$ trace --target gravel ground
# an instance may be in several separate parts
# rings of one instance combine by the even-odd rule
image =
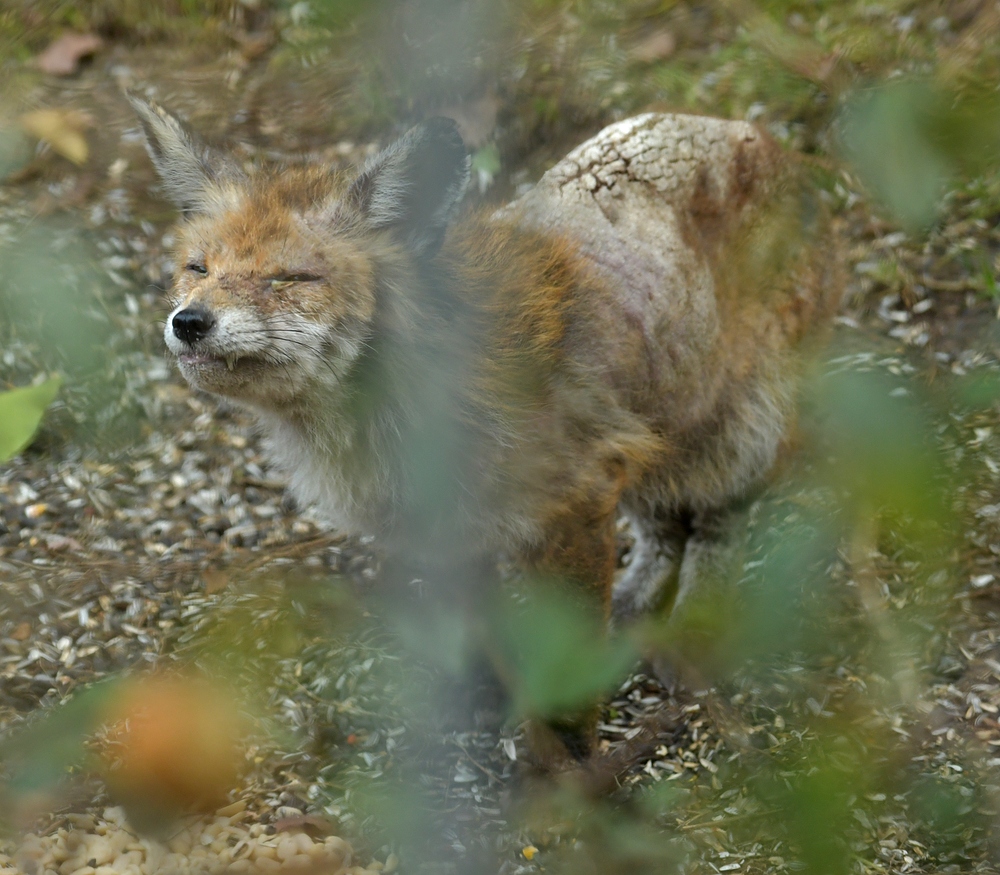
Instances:
[[[0,469],[0,728],[9,735],[110,674],[194,663],[223,674],[249,695],[253,730],[242,746],[243,776],[223,805],[156,838],[138,832],[99,779],[89,771],[24,809],[19,837],[2,848],[0,872],[106,875],[129,872],[413,871],[373,793],[397,794],[419,784],[428,857],[449,872],[496,860],[505,875],[573,865],[574,853],[598,860],[600,839],[522,790],[514,728],[490,719],[455,729],[422,712],[407,695],[416,678],[433,685],[433,672],[405,664],[398,642],[377,617],[378,562],[369,545],[346,539],[288,503],[260,456],[250,425],[240,414],[187,390],[165,359],[159,339],[169,244],[169,214],[143,193],[152,176],[116,86],[141,72],[216,134],[227,127],[216,85],[240,66],[232,56],[198,57],[176,75],[176,56],[118,48],[80,79],[24,90],[25,105],[60,105],[86,112],[93,157],[81,170],[43,152],[18,182],[0,189],[0,255],[8,266],[6,286],[52,296],[87,343],[74,348],[16,311],[0,328],[0,379],[19,386],[56,369],[68,374],[66,386],[35,447]],[[708,689],[665,688],[645,666],[622,684],[601,716],[601,744],[615,788],[601,828],[612,829],[614,813],[664,790],[686,801],[643,821],[665,839],[653,859],[678,859],[690,872],[781,872],[802,867],[795,850],[774,834],[772,809],[750,785],[764,758],[794,771],[830,731],[845,743],[828,758],[891,764],[911,785],[858,787],[841,833],[861,872],[995,872],[1000,748],[1000,413],[995,403],[972,403],[959,390],[973,379],[998,380],[994,302],[961,253],[998,251],[998,231],[977,213],[975,193],[956,194],[946,222],[919,244],[877,218],[845,191],[841,228],[853,272],[850,302],[840,317],[827,371],[876,376],[886,397],[918,397],[946,474],[946,500],[960,534],[944,554],[914,551],[904,543],[845,543],[822,571],[845,628],[830,649],[772,666],[748,662]],[[768,558],[767,532],[794,532],[835,513],[831,491],[795,470],[751,509],[746,587]],[[326,147],[313,120],[300,146],[331,162],[361,161],[369,147],[343,141]],[[948,789],[955,814],[950,820],[920,809],[911,781],[934,781]],[[896,654],[888,671],[879,661],[880,646]],[[274,123],[274,104],[266,103],[263,123]],[[906,623],[923,631],[901,642]],[[831,610],[819,595],[808,609]]]

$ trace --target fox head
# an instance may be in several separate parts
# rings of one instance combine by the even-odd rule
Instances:
[[[166,194],[184,214],[177,236],[173,310],[166,321],[165,340],[187,381],[196,387],[260,407],[287,406],[311,386],[340,383],[379,329],[380,287],[390,281],[398,287],[424,261],[434,257],[466,188],[470,160],[453,121],[436,117],[416,127],[372,159],[353,177],[320,166],[246,170],[233,156],[205,147],[178,119],[161,108],[132,94],[128,95],[145,131],[147,148]]]

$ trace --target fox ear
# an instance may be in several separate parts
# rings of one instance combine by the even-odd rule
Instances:
[[[348,199],[365,217],[371,226],[378,228],[392,228],[419,256],[430,257],[439,249],[446,229],[464,194],[469,178],[470,160],[454,120],[437,116],[410,130],[399,140],[371,159],[349,189]]]
[[[242,172],[232,161],[199,142],[180,120],[156,104],[145,100],[130,92],[126,92],[126,96],[137,114],[145,134],[147,150],[160,178],[166,195],[185,213],[204,211],[210,205],[213,183],[242,178]]]

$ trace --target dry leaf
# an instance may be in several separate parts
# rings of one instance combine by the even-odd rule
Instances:
[[[68,32],[63,34],[51,43],[35,60],[35,65],[45,73],[63,76],[71,75],[77,71],[82,59],[93,54],[102,47],[103,42],[97,35]]]
[[[243,59],[247,61],[255,60],[269,50],[277,41],[277,36],[275,32],[269,30],[262,33],[253,33],[237,32],[232,35],[234,39],[239,45]]]
[[[665,28],[654,32],[640,41],[631,49],[630,54],[632,60],[642,63],[652,63],[664,60],[672,55],[676,48],[676,39],[671,31]]]
[[[455,120],[463,140],[470,149],[478,148],[490,140],[494,130],[500,102],[495,95],[488,93],[474,100],[470,100],[454,105],[442,108],[440,114]]]
[[[80,166],[86,161],[89,151],[86,139],[83,132],[92,125],[92,120],[87,114],[76,110],[52,109],[40,109],[25,114],[20,117],[20,126],[28,133],[48,143],[54,151]]]
[[[333,834],[339,824],[332,818],[308,814],[279,818],[273,824],[275,832],[287,832],[302,831],[314,839],[321,839]]]
[[[53,551],[71,550],[76,551],[82,550],[81,544],[74,538],[55,533],[45,534],[41,536],[47,548]]]
[[[31,626],[29,622],[25,621],[19,624],[11,633],[10,637],[17,641],[26,641],[31,635]]]

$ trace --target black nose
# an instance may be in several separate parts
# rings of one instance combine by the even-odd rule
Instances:
[[[192,345],[206,336],[215,325],[216,319],[207,311],[197,307],[188,307],[174,314],[171,321],[173,332],[177,338],[188,344]]]

